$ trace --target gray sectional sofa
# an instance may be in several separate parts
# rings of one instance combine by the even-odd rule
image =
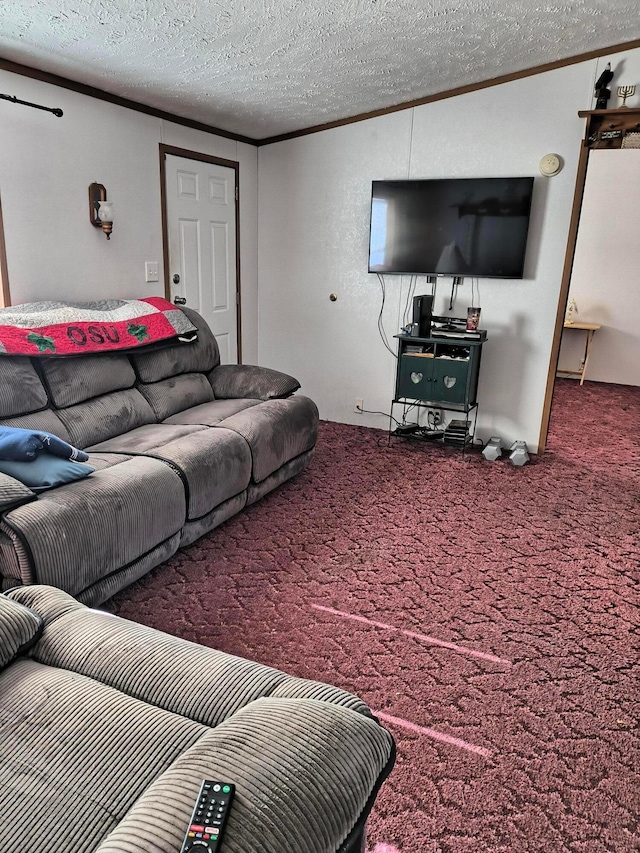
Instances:
[[[185,641],[84,606],[56,588],[36,585],[14,588],[0,597],[0,849],[5,853],[179,853],[202,779],[233,782],[237,788],[222,845],[224,853],[359,853],[365,849],[365,823],[378,790],[394,761],[394,741],[360,699],[338,688],[289,676],[277,670]],[[194,836],[194,853],[205,850]]]
[[[317,436],[318,412],[313,401],[295,392],[300,385],[291,377],[269,369],[240,365],[221,365],[216,339],[200,315],[185,309],[199,331],[197,342],[123,353],[52,357],[0,356],[0,425],[51,432],[75,447],[86,450],[93,473],[86,478],[37,493],[12,477],[0,472],[0,579],[3,590],[30,584],[43,584],[61,588],[85,604],[95,606],[302,470],[311,460]]]

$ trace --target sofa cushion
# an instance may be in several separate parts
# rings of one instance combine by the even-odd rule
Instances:
[[[0,356],[0,418],[5,418],[39,410],[47,405],[47,394],[29,358],[13,356],[9,357]]]
[[[68,408],[59,410],[58,415],[66,427],[71,438],[71,443],[78,447],[83,448],[103,442],[112,437],[131,430],[145,424],[155,423],[156,419],[153,411],[147,402],[137,389],[131,388],[126,390],[111,393]]]
[[[217,342],[203,318],[189,309],[182,309],[198,329],[198,338],[195,343],[174,345],[149,352],[132,352],[130,357],[140,382],[151,383],[184,373],[208,373],[221,362]]]
[[[180,438],[146,452],[157,458],[165,460],[180,471],[186,485],[187,495],[187,520],[191,521],[200,518],[225,501],[245,491],[251,479],[252,461],[250,449],[245,440],[235,432],[230,430],[204,428],[189,435],[187,439]]]
[[[167,634],[150,627],[85,607],[60,590],[40,585],[32,585],[10,591],[7,596],[38,613],[45,623],[46,633],[35,654],[39,663],[72,671],[94,679],[131,696],[212,727],[236,713],[239,709],[294,679],[277,669]],[[326,696],[333,690],[332,700],[337,695],[349,695],[339,689],[326,687]]]
[[[251,398],[263,400],[288,397],[300,388],[300,383],[292,376],[272,369],[251,365],[219,365],[210,373],[209,378],[216,399],[235,398]]]
[[[152,408],[158,421],[163,421],[176,413],[213,400],[214,396],[211,386],[203,374],[193,373],[173,377],[153,383],[147,384],[142,383],[137,386]]]
[[[213,429],[200,425],[155,424],[142,427],[90,448],[90,452],[105,451],[140,453],[165,461],[180,473],[184,483],[187,496],[187,520],[191,521],[200,518],[225,501],[245,491],[250,481],[251,473],[251,453],[246,441],[233,431]]]
[[[31,461],[17,461],[0,459],[0,472],[9,475],[30,488],[33,492],[40,492],[82,479],[90,475],[95,470],[90,465],[65,459],[44,452]]]
[[[131,388],[135,381],[135,373],[127,357],[121,354],[105,353],[101,354],[61,358],[41,359],[41,367],[44,381],[51,401],[56,408],[64,408],[106,393]]]
[[[5,536],[15,539],[14,547],[29,558],[29,576],[23,582],[50,584],[75,595],[140,558],[181,529],[186,517],[185,491],[180,475],[165,462],[145,457],[135,457],[95,472],[91,477],[41,493],[36,500],[18,507],[5,514],[2,526]]]
[[[127,461],[133,457],[126,455],[120,455],[111,452],[107,452],[103,454],[99,453],[95,453],[90,451],[88,463],[95,471],[102,470],[125,461]]]
[[[230,429],[242,435],[251,448],[253,462],[252,481],[258,483],[265,479],[283,465],[313,447],[317,441],[318,410],[311,399],[298,395],[291,398],[266,401],[253,408],[240,412],[222,421],[217,428]]]
[[[106,453],[119,453],[144,454],[177,439],[191,435],[206,428],[200,425],[148,424],[124,433],[90,447],[86,449],[90,454],[95,452]]]
[[[0,850],[5,851],[37,851],[41,853],[90,853],[123,819],[146,789],[208,730],[200,724],[128,696],[82,675],[22,658],[0,673],[0,693],[2,701],[3,736],[0,740]],[[34,814],[34,803],[43,803],[34,820],[24,818]],[[154,843],[148,847],[139,841],[132,849],[157,849]]]
[[[256,399],[231,399],[227,400],[216,400],[181,411],[163,421],[168,424],[198,424],[212,426],[218,425],[222,421],[236,413],[259,405],[260,401]]]
[[[25,653],[37,640],[43,629],[43,621],[40,616],[23,605],[0,594],[0,669],[6,666],[19,655]]]
[[[323,853],[344,849],[343,843],[365,811],[377,782],[393,762],[394,748],[392,736],[373,719],[347,709],[312,700],[261,698],[241,709],[190,747],[149,787],[110,836],[97,848],[96,853],[123,853],[136,850],[141,827],[153,826],[156,832],[153,853],[175,853],[179,848],[203,778],[230,779],[236,784],[236,796],[228,817],[227,836],[230,853]]]
[[[66,427],[59,418],[54,410],[47,408],[39,411],[28,414],[3,419],[0,423],[3,426],[36,430],[50,433],[71,444],[70,436]]]
[[[63,591],[47,586],[33,585],[11,590],[7,596],[37,612],[45,623],[46,632],[33,655],[40,663],[73,671],[92,678],[137,698],[212,727],[217,725],[257,699],[267,696],[282,699],[311,699],[370,715],[369,709],[361,699],[336,686],[291,676],[277,669],[170,635],[144,625],[84,606]]]

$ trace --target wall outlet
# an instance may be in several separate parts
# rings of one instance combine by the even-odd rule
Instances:
[[[159,266],[158,262],[145,262],[145,282],[157,282],[159,279]]]
[[[442,424],[442,411],[438,409],[433,409],[435,410],[431,410],[431,419],[434,427],[436,427]]]
[[[354,408],[354,412],[361,414],[363,413],[363,398],[355,398]]]

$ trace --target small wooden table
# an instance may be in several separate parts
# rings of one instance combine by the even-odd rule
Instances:
[[[565,322],[564,329],[574,329],[586,332],[586,342],[584,354],[581,364],[581,368],[577,370],[558,369],[557,374],[565,374],[580,376],[580,385],[583,385],[588,364],[592,342],[595,332],[601,328],[601,324],[576,322],[569,323]]]

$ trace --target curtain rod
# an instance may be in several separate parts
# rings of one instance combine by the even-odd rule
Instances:
[[[59,108],[50,108],[37,104],[18,99],[17,97],[4,94],[0,94],[0,99],[8,100],[14,103],[28,106],[53,113],[56,117],[63,117],[63,110]]]

